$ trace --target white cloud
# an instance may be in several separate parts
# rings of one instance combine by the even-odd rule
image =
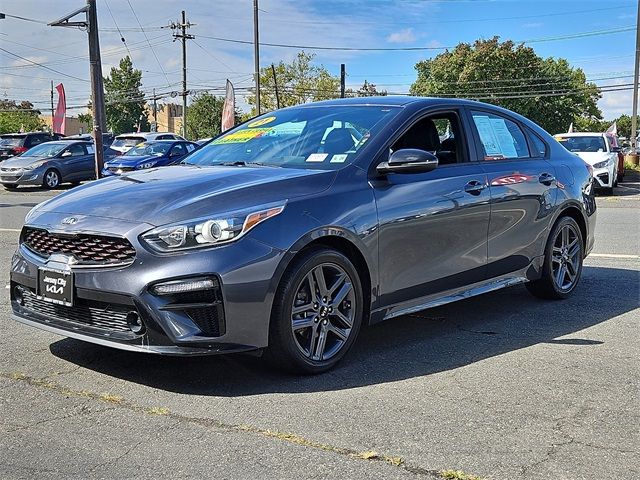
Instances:
[[[409,43],[414,42],[417,38],[413,31],[413,28],[406,28],[393,33],[387,36],[386,40],[391,43]]]

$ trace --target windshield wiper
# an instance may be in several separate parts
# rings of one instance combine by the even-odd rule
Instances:
[[[225,166],[262,166],[269,167],[276,166],[274,165],[258,162],[252,162],[238,161],[234,161],[232,162],[225,162],[213,165]]]

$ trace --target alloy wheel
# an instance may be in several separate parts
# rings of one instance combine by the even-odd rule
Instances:
[[[58,173],[52,170],[45,173],[45,180],[46,186],[50,188],[54,188],[58,186],[59,182],[59,178]]]
[[[552,251],[552,266],[553,280],[557,288],[562,291],[567,291],[572,289],[576,281],[580,271],[581,240],[579,235],[573,226],[568,224],[563,226],[558,232],[555,239]]]
[[[308,358],[314,361],[325,361],[335,356],[346,344],[352,331],[356,309],[356,297],[352,280],[343,268],[333,263],[323,263],[314,267],[303,279],[297,287],[291,311],[291,326],[293,335],[297,348]]]

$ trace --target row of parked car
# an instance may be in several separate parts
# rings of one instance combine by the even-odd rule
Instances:
[[[68,137],[42,132],[0,135],[0,183],[7,189],[11,190],[23,185],[34,185],[52,189],[65,182],[76,184],[86,180],[95,180],[94,146],[91,136],[87,134]],[[174,164],[200,146],[196,143],[187,141],[182,137],[172,133],[156,132],[152,133],[133,133],[116,136],[104,134],[104,168],[101,175],[117,175],[125,172]]]

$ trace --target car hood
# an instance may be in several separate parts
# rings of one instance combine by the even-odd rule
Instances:
[[[104,178],[67,191],[41,204],[31,218],[37,223],[37,211],[113,218],[126,221],[143,222],[156,226],[238,210],[255,207],[323,191],[329,187],[336,175],[336,171],[328,171],[267,167],[202,167],[181,165],[137,171],[126,175]]]
[[[17,157],[12,157],[3,161],[1,165],[2,168],[19,168],[23,167],[28,166],[34,163],[44,162],[53,159],[51,158],[42,157],[22,156]]]
[[[611,154],[606,152],[574,152],[587,163],[591,165],[611,158]]]
[[[105,167],[126,168],[130,168],[149,161],[159,160],[165,157],[162,155],[150,155],[146,156],[140,156],[130,157],[120,156],[112,158],[108,163],[105,163]]]

